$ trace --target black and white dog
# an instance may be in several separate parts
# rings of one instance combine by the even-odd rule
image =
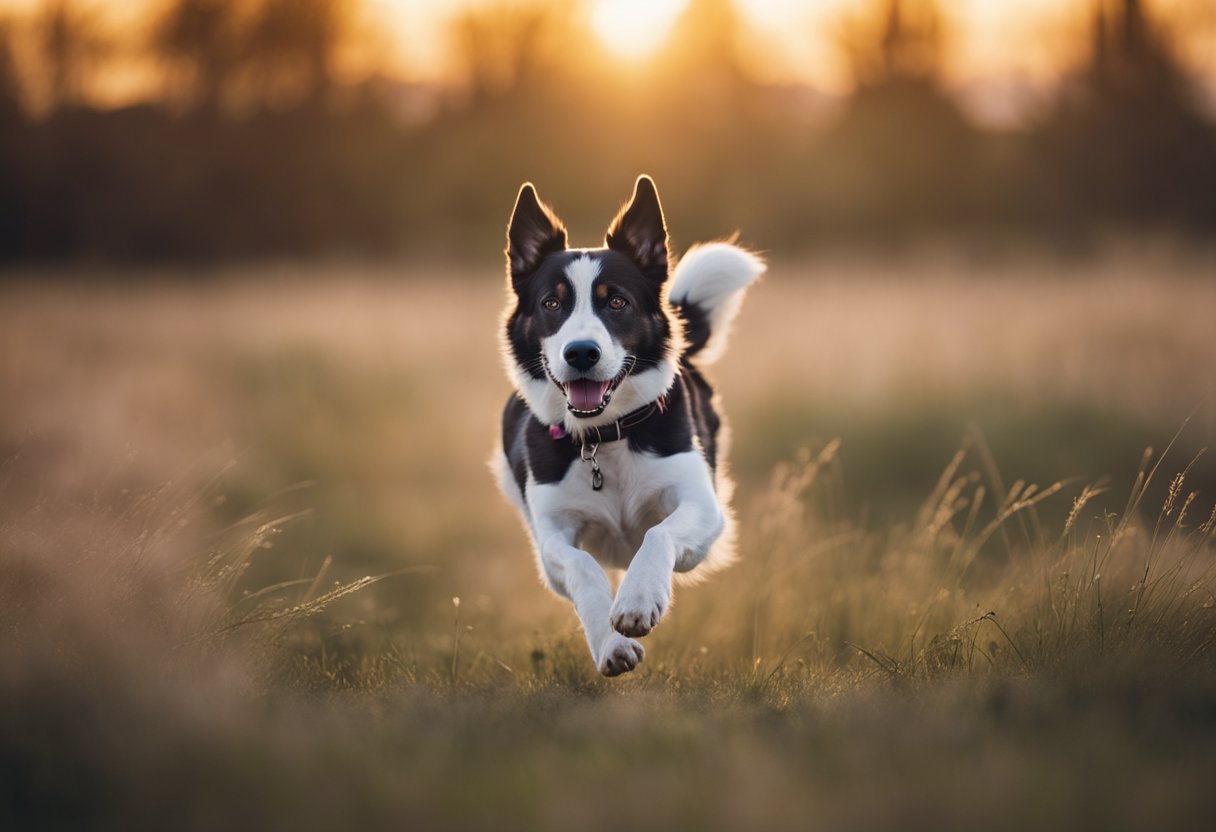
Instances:
[[[727,242],[693,247],[671,271],[666,226],[653,180],[642,175],[631,200],[610,225],[603,248],[569,249],[565,228],[528,183],[519,192],[508,230],[509,304],[504,318],[502,351],[508,374],[516,389],[502,413],[502,447],[493,464],[502,490],[518,507],[530,531],[544,578],[551,589],[574,603],[598,670],[609,677],[635,669],[645,652],[636,638],[649,634],[668,609],[674,572],[708,574],[734,558],[729,478],[724,473],[721,425],[711,388],[697,368],[719,355],[745,289],[765,270],[759,258]],[[605,569],[626,569],[614,597]]]

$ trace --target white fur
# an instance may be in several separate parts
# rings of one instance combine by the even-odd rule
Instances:
[[[489,467],[500,490],[524,517],[526,522],[526,502],[513,475],[505,452],[500,443],[493,454],[489,463]]]
[[[596,457],[604,473],[604,486],[599,492],[592,490],[589,465],[577,460],[559,483],[541,485],[529,480],[526,518],[532,532],[543,577],[555,592],[573,601],[598,669],[612,675],[635,666],[619,636],[621,630],[643,635],[656,626],[669,605],[673,572],[687,572],[705,560],[728,522],[716,496],[709,468],[699,449],[663,458],[630,450],[626,441],[601,445]],[[604,568],[627,569],[614,601]]]
[[[708,343],[694,358],[699,365],[711,364],[721,356],[727,343],[731,324],[741,308],[744,290],[766,270],[766,264],[757,256],[735,245],[724,242],[714,242],[691,247],[675,266],[668,298],[675,304],[690,304],[698,306],[708,314],[711,334]]]

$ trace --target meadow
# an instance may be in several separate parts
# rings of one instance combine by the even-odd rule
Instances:
[[[976,829],[1203,829],[1216,809],[1216,462],[1201,452],[1216,438],[1216,266],[1207,252],[1145,245],[1078,256],[966,257],[944,251],[779,261],[748,298],[726,357],[711,369],[731,425],[741,562],[702,585],[680,588],[638,671],[611,681],[597,676],[571,610],[541,587],[525,535],[486,471],[507,389],[497,354],[497,319],[504,299],[500,265],[266,265],[163,274],[11,269],[0,286],[0,827],[8,829]]]

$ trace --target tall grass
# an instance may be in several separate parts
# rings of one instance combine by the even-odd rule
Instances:
[[[1187,488],[1185,469],[1172,478],[1165,503],[1151,516],[1143,499],[1164,461],[1147,451],[1121,513],[1098,508],[1095,502],[1112,491],[1101,485],[1011,483],[1007,487],[978,435],[952,458],[919,510],[904,524],[876,529],[849,517],[842,500],[838,441],[776,466],[769,485],[743,512],[741,562],[719,580],[679,590],[676,606],[653,637],[647,661],[629,684],[694,687],[701,683],[791,698],[864,679],[925,680],[957,674],[1036,674],[1112,662],[1209,663],[1216,648],[1216,562],[1212,542],[1216,510]],[[510,632],[510,620],[486,612],[470,621],[453,597],[455,623],[419,633],[370,620],[345,603],[392,575],[425,580],[426,566],[341,581],[330,580],[331,557],[313,574],[254,588],[245,581],[252,564],[301,513],[258,512],[222,529],[208,528],[205,510],[214,500],[214,485],[184,497],[171,487],[131,499],[126,507],[42,507],[76,515],[66,527],[90,527],[93,546],[67,571],[50,568],[63,542],[15,517],[5,524],[5,639],[19,646],[34,632],[53,632],[58,639],[88,634],[94,624],[138,631],[152,623],[166,655],[233,653],[254,659],[262,685],[379,689],[405,683],[438,689],[562,684],[615,685],[597,680],[571,621],[552,635]],[[1037,515],[1042,503],[1070,499],[1071,508],[1061,529],[1048,529]],[[105,652],[121,654],[124,631]],[[339,637],[352,628],[364,632],[359,640]]]
[[[696,618],[680,607],[673,614],[685,638],[702,629],[720,658],[748,662],[767,686],[780,680],[788,692],[867,667],[872,675],[893,680],[923,680],[958,674],[1032,674],[1091,669],[1104,662],[1151,666],[1211,663],[1216,647],[1216,553],[1211,546],[1216,507],[1198,514],[1199,493],[1186,490],[1185,471],[1173,477],[1165,503],[1152,516],[1143,498],[1165,459],[1147,453],[1120,514],[1094,506],[1107,487],[1056,482],[1043,486],[1018,480],[1006,487],[978,436],[952,459],[921,508],[907,524],[884,530],[842,520],[838,505],[839,469],[835,442],[776,468],[771,485],[750,512],[756,523],[742,538],[749,543],[730,592],[719,591]],[[1073,504],[1062,529],[1047,528],[1037,511],[1048,500],[1065,500],[1071,489]]]
[[[840,492],[839,442],[803,452],[774,470],[770,485],[745,511],[741,562],[719,580],[679,590],[677,605],[652,639],[648,660],[633,678],[611,683],[596,677],[571,620],[551,634],[511,632],[510,619],[484,614],[470,624],[453,597],[454,622],[422,634],[383,628],[379,637],[343,642],[324,635],[348,625],[328,616],[329,607],[388,576],[367,576],[320,591],[329,561],[317,575],[236,594],[236,579],[275,529],[293,518],[251,518],[241,525],[247,536],[205,559],[198,580],[230,601],[224,614],[211,622],[210,638],[255,632],[263,647],[289,656],[294,679],[314,688],[336,680],[328,665],[343,665],[342,686],[370,691],[417,684],[434,691],[604,689],[619,686],[755,697],[783,705],[873,681],[926,682],[943,678],[1073,674],[1108,666],[1151,668],[1210,664],[1216,656],[1216,556],[1212,543],[1216,506],[1201,514],[1199,493],[1186,490],[1186,471],[1173,476],[1165,503],[1152,515],[1143,501],[1164,460],[1147,452],[1121,513],[1097,507],[1098,499],[1113,492],[1105,486],[1058,482],[1043,486],[1018,480],[1006,486],[980,437],[974,436],[950,461],[921,507],[904,525],[876,529],[849,517]],[[1038,517],[1042,504],[1072,500],[1063,528],[1051,528]],[[354,625],[374,632],[378,626],[361,620]]]

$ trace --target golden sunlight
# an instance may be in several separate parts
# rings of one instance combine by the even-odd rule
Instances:
[[[634,60],[647,57],[657,49],[668,35],[672,26],[687,4],[688,0],[597,0],[592,4],[590,20],[593,30],[604,46],[618,56]]]

